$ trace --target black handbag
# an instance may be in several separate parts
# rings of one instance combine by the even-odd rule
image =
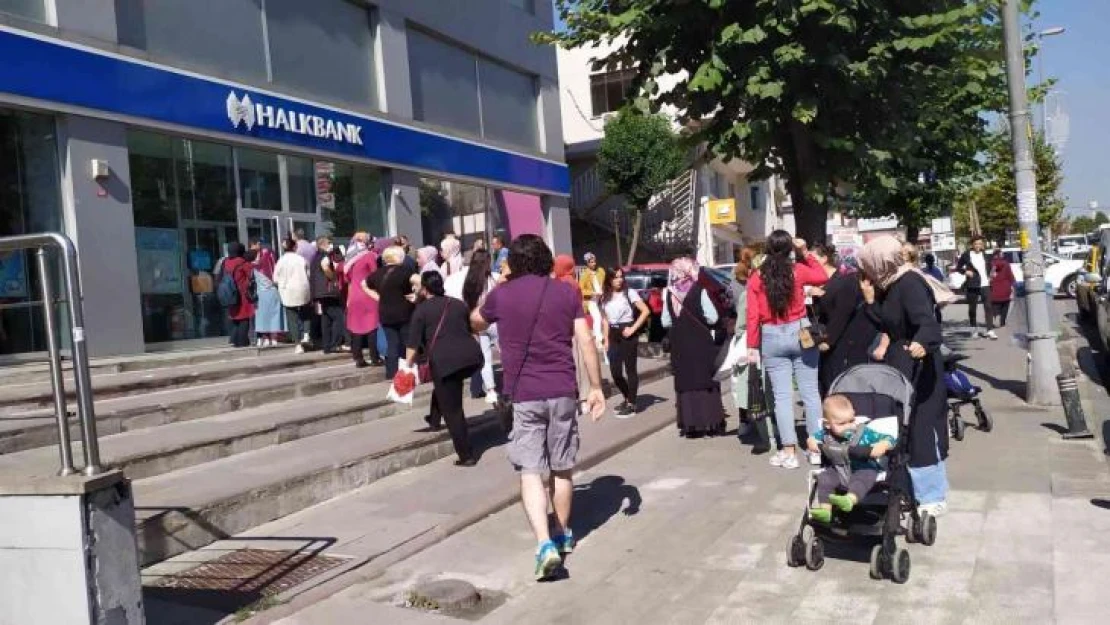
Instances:
[[[529,327],[529,334],[524,353],[514,381],[514,386],[512,391],[501,393],[494,408],[502,428],[506,435],[511,434],[514,416],[513,395],[528,358],[536,324],[551,280],[549,278],[545,283],[541,293],[535,314]]]

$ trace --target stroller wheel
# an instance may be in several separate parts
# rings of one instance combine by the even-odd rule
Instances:
[[[895,583],[902,584],[909,580],[911,568],[910,554],[905,548],[897,548],[891,563],[890,577]]]
[[[991,432],[993,428],[993,421],[991,418],[981,406],[976,406],[975,411],[978,423],[978,429],[983,432]]]
[[[823,543],[819,538],[813,537],[805,546],[805,563],[807,568],[812,571],[816,571],[822,568],[824,563]]]
[[[955,440],[960,441],[964,440],[966,429],[966,424],[957,411],[953,414],[951,426],[952,436]]]
[[[805,563],[806,553],[805,544],[800,535],[794,535],[789,538],[787,549],[787,565],[792,568],[796,568]]]
[[[882,553],[882,543],[875,545],[872,549],[870,555],[870,571],[869,571],[871,579],[880,580],[884,578],[884,573],[881,561]]]
[[[917,536],[920,543],[926,546],[932,546],[935,542],[937,534],[937,519],[927,512],[923,512],[920,517],[919,526]]]

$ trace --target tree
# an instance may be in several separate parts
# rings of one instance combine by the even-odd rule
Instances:
[[[636,87],[654,110],[673,106],[679,118],[717,157],[743,159],[757,166],[753,178],[783,174],[792,199],[799,236],[815,241],[824,239],[829,201],[838,187],[852,186],[880,212],[890,212],[886,206],[916,194],[916,201],[903,203],[919,213],[926,205],[919,193],[926,183],[933,189],[957,175],[980,150],[987,126],[982,111],[999,109],[1005,93],[997,3],[992,0],[903,0],[897,3],[868,0],[707,0],[676,2],[649,0],[557,0],[566,29],[537,38],[569,47],[616,42],[616,50],[596,64],[599,68],[634,68]]]
[[[999,131],[990,136],[982,170],[985,176],[985,181],[971,190],[970,195],[977,208],[983,235],[992,238],[1003,238],[1007,230],[1016,230],[1019,226],[1017,216],[1017,199],[1013,169],[1013,159],[1009,131]],[[1060,192],[1063,179],[1061,168],[1053,147],[1046,142],[1043,133],[1034,133],[1032,143],[1036,175],[1039,226],[1045,227],[1056,223],[1062,213],[1066,203]]]
[[[652,197],[664,190],[669,182],[680,174],[686,165],[686,152],[671,126],[672,122],[662,115],[646,115],[631,108],[625,108],[606,124],[598,153],[599,174],[610,192],[625,197],[625,208],[634,213],[632,239],[625,264],[632,264],[639,242],[643,213]]]
[[[1080,216],[1073,219],[1070,224],[1070,232],[1077,234],[1086,234],[1094,231],[1097,227],[1097,225],[1092,217],[1084,216]]]
[[[1102,211],[1098,211],[1093,218],[1093,224],[1095,229],[1102,225],[1110,222],[1110,217],[1108,217],[1106,213]]]

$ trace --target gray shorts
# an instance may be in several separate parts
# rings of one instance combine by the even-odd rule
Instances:
[[[559,398],[555,399],[520,402],[514,403],[514,420],[508,448],[508,458],[517,470],[527,473],[546,473],[550,471],[568,471],[574,468],[580,443],[577,416],[577,401],[573,398]]]

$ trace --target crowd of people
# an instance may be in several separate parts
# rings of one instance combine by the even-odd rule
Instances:
[[[941,357],[940,306],[947,301],[932,265],[919,269],[916,251],[887,236],[869,242],[854,262],[838,262],[834,248],[815,248],[783,231],[774,231],[761,246],[741,249],[731,285],[725,290],[688,255],[674,260],[657,310],[626,284],[622,267],[602,268],[590,253],[579,272],[572,256],[555,256],[540,237],[525,234],[508,244],[494,235],[487,250],[481,240],[464,253],[459,240],[450,234],[438,246],[411,250],[406,237],[376,238],[359,231],[342,250],[324,236],[312,243],[297,235],[283,242],[279,260],[262,241],[252,241],[249,249],[234,243],[221,267],[240,295],[228,309],[234,346],[247,346],[252,323],[258,346],[294,341],[299,352],[316,345],[325,352],[350,352],[356,367],[382,366],[388,380],[425,362],[433,388],[428,427],[448,429],[461,467],[477,464],[463,408],[465,392],[511,411],[510,461],[521,472],[522,503],[537,540],[536,577],[548,576],[575,545],[569,522],[580,413],[599,418],[606,410],[600,367],[606,361],[620,400],[614,411],[619,418],[633,418],[640,410],[638,359],[643,332],[656,318],[669,335],[677,430],[682,437],[720,436],[726,431],[722,380],[731,378],[731,399],[739,414],[741,439],[756,433],[752,453],[770,453],[770,465],[787,470],[823,462],[816,441],[846,432],[843,402],[828,391],[835,378],[858,363],[885,362],[916,381],[917,395],[909,468],[919,504],[934,515],[946,507],[948,434]],[[995,276],[1003,270],[983,267],[973,248],[965,263],[968,273]],[[725,349],[740,351],[724,375],[711,355]],[[843,508],[852,499],[825,499],[813,514],[822,519],[833,504]],[[795,426],[795,398],[804,406],[804,427]],[[499,350],[502,374],[500,384],[494,375],[493,349]],[[548,527],[547,506],[555,509],[555,527]]]

